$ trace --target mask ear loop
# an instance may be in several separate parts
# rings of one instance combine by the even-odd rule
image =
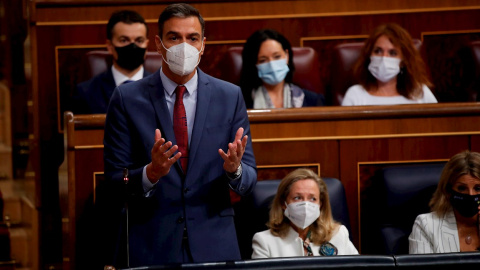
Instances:
[[[164,46],[162,39],[160,39],[161,44],[164,49],[169,52],[172,52]],[[162,53],[162,59],[168,66],[169,64],[166,60],[164,55]]]

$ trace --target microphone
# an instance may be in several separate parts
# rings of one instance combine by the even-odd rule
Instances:
[[[128,170],[129,169],[125,168],[123,170],[123,179],[125,184],[128,184],[129,179],[128,176]]]
[[[127,268],[130,268],[129,261],[129,219],[128,200],[128,196],[127,185],[129,181],[129,175],[128,170],[129,169],[125,168],[123,170],[123,179],[125,186],[125,197],[126,195],[125,201],[126,221],[126,252]]]

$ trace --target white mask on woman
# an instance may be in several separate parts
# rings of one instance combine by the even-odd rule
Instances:
[[[185,42],[173,46],[168,49],[164,46],[163,42],[160,40],[162,45],[167,52],[166,59],[163,57],[165,63],[169,65],[171,71],[176,74],[182,76],[192,73],[199,63],[200,61],[199,56],[201,52],[199,51],[193,46]]]
[[[371,61],[368,67],[369,70],[374,77],[380,81],[387,82],[399,74],[400,70],[400,65],[401,59],[397,58],[389,57],[371,56],[370,59]]]
[[[289,204],[285,203],[287,207],[284,212],[284,215],[294,224],[299,228],[304,229],[311,225],[320,215],[320,206],[314,203],[306,201],[299,201],[301,202],[296,202]]]

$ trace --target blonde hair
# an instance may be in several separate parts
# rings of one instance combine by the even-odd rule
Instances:
[[[437,215],[442,216],[451,209],[450,196],[451,198],[452,187],[459,178],[464,175],[469,175],[480,180],[480,153],[470,151],[466,150],[453,156],[444,167],[436,190],[429,204],[431,211],[437,213]]]
[[[331,239],[334,232],[340,224],[334,221],[332,216],[327,187],[324,181],[310,169],[297,169],[284,177],[280,183],[270,210],[270,218],[267,225],[274,236],[285,237],[291,225],[287,217],[284,216],[284,211],[282,207],[285,203],[293,184],[294,183],[301,180],[312,180],[316,182],[319,189],[320,197],[320,217],[310,226],[311,236],[311,241],[316,244],[319,245]]]

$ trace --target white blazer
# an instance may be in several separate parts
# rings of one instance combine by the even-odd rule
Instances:
[[[460,252],[460,246],[456,220],[453,211],[451,210],[442,217],[440,217],[434,212],[418,215],[413,226],[412,231],[409,237],[409,254],[439,253]]]
[[[284,257],[304,256],[303,240],[299,237],[297,232],[291,227],[290,228],[287,235],[283,238],[272,235],[270,230],[266,230],[255,234],[253,238],[252,245],[253,250],[252,259],[259,258]],[[338,248],[338,255],[354,255],[358,254],[358,251],[350,240],[348,231],[345,226],[340,225],[334,235],[329,242]],[[320,256],[319,251],[320,246],[311,243],[312,251],[315,256]]]

